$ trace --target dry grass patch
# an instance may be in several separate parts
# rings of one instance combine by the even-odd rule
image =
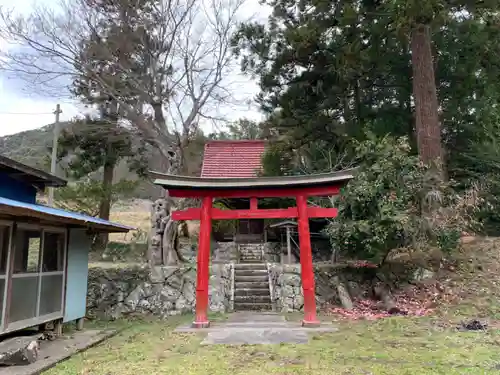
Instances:
[[[145,211],[134,210],[132,211],[126,211],[112,212],[110,219],[111,221],[132,227],[138,229],[125,234],[115,233],[117,234],[110,234],[110,241],[117,242],[126,243],[131,242],[134,237],[134,233],[137,233],[137,230],[141,231],[144,233],[149,233],[151,227],[150,220],[150,211]]]

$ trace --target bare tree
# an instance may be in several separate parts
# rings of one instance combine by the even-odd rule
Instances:
[[[120,0],[110,3],[97,0],[64,0],[56,10],[38,6],[28,17],[18,16],[4,9],[0,13],[0,37],[9,42],[9,47],[0,53],[0,61],[2,69],[24,80],[38,91],[51,92],[71,89],[75,81],[84,82],[94,94],[108,97],[118,103],[121,117],[139,130],[146,140],[157,148],[168,163],[165,167],[172,173],[182,172],[184,160],[183,150],[204,119],[219,120],[217,110],[222,103],[231,103],[236,84],[232,75],[234,61],[230,49],[230,39],[240,17],[239,11],[244,0],[162,0],[158,1],[136,0]],[[127,82],[126,87],[109,79],[110,75]],[[106,63],[96,70],[96,59]]]
[[[185,166],[184,152],[192,137],[196,135],[202,122],[208,120],[221,120],[217,115],[220,105],[232,102],[237,83],[231,73],[237,69],[230,47],[231,37],[241,19],[239,12],[244,0],[118,0],[114,1],[90,0],[62,0],[57,10],[41,7],[36,7],[29,16],[17,16],[5,9],[0,10],[0,37],[9,43],[9,47],[0,53],[0,69],[23,80],[38,92],[71,92],[91,105],[104,101],[112,103],[123,122],[135,128],[143,138],[157,149],[163,158],[163,169],[169,173],[182,173]],[[153,263],[177,263],[182,257],[175,246],[177,231],[171,220],[170,210],[171,202],[160,202],[157,211],[165,212],[159,223],[159,214],[153,215],[158,224],[153,226],[152,240],[156,245],[150,258]]]

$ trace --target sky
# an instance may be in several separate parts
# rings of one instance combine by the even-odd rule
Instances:
[[[25,82],[11,77],[7,78],[0,73],[0,136],[8,135],[45,126],[54,122],[56,105],[60,104],[62,112],[60,116],[60,121],[66,121],[85,113],[85,108],[66,94],[60,97],[37,95],[30,94],[30,89]],[[257,120],[263,116],[258,112],[255,104],[233,107],[220,107],[219,112],[232,120],[244,117]],[[235,69],[234,73],[235,79],[239,82],[238,95],[238,100],[252,100],[258,92],[257,83],[239,73],[239,69]],[[47,5],[57,3],[53,0],[15,0],[0,0],[0,7],[6,7],[20,13],[29,14],[33,4]],[[268,14],[268,10],[259,5],[258,0],[246,0],[245,9],[261,18]],[[207,133],[214,130],[211,125],[206,124],[202,127]],[[6,42],[0,39],[0,48],[6,48]]]

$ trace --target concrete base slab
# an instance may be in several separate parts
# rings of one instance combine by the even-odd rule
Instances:
[[[285,322],[242,322],[240,323],[236,322],[234,323],[226,323],[225,322],[224,327],[231,328],[268,328],[275,327],[273,328],[285,327],[289,327],[290,325],[289,323]]]
[[[62,336],[54,341],[42,341],[40,344],[40,351],[38,355],[38,360],[32,364],[24,366],[13,366],[0,368],[0,375],[32,375],[39,374],[54,366],[58,363],[66,359],[75,354],[85,350],[92,346],[96,345],[113,336],[118,332],[115,331],[88,330],[75,333],[69,337]]]
[[[285,330],[261,329],[256,329],[247,331],[235,330],[223,330],[215,332],[210,332],[202,343],[202,345],[220,344],[231,345],[248,345],[269,344],[292,343],[300,344],[303,343],[307,343],[309,339],[307,333]]]
[[[321,326],[321,322],[317,320],[315,321],[307,321],[303,320],[302,323],[302,327],[311,328],[317,328]]]
[[[207,333],[207,338],[201,343],[205,345],[215,344],[239,345],[293,343],[308,343],[308,333],[336,332],[337,328],[331,324],[326,323],[322,323],[318,326],[312,327],[304,327],[298,322],[289,322],[285,320],[284,316],[272,313],[239,312],[230,315],[227,321],[221,322],[215,322],[208,328],[194,328],[189,325],[178,326],[174,332],[181,333]]]
[[[336,332],[339,330],[335,326],[323,324],[319,327],[303,327],[299,324],[281,325],[277,326],[271,325],[261,325],[257,326],[247,325],[236,325],[230,326],[221,324],[219,325],[212,324],[212,326],[208,328],[194,328],[189,325],[182,325],[177,327],[174,331],[174,333],[204,333],[217,332],[223,330],[230,330],[246,332],[251,332],[257,330],[263,330],[267,329],[282,330],[310,333],[323,333]]]
[[[209,321],[201,322],[196,322],[196,321],[191,324],[191,326],[192,328],[197,329],[209,328],[210,327],[210,323]]]
[[[252,312],[236,312],[228,316],[227,322],[232,323],[236,322],[239,323],[246,322],[250,323],[257,322],[267,322],[265,323],[274,322],[286,322],[285,317],[276,313],[270,312],[258,312],[260,313]]]

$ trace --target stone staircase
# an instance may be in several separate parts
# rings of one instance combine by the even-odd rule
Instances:
[[[250,310],[259,311],[268,311],[272,310],[268,272],[266,264],[262,260],[262,244],[242,244],[238,246],[240,257],[240,263],[235,264],[234,275],[234,311],[246,311]]]
[[[264,245],[261,243],[248,243],[246,244],[238,244],[239,262],[242,263],[259,263],[263,261],[263,255]]]

